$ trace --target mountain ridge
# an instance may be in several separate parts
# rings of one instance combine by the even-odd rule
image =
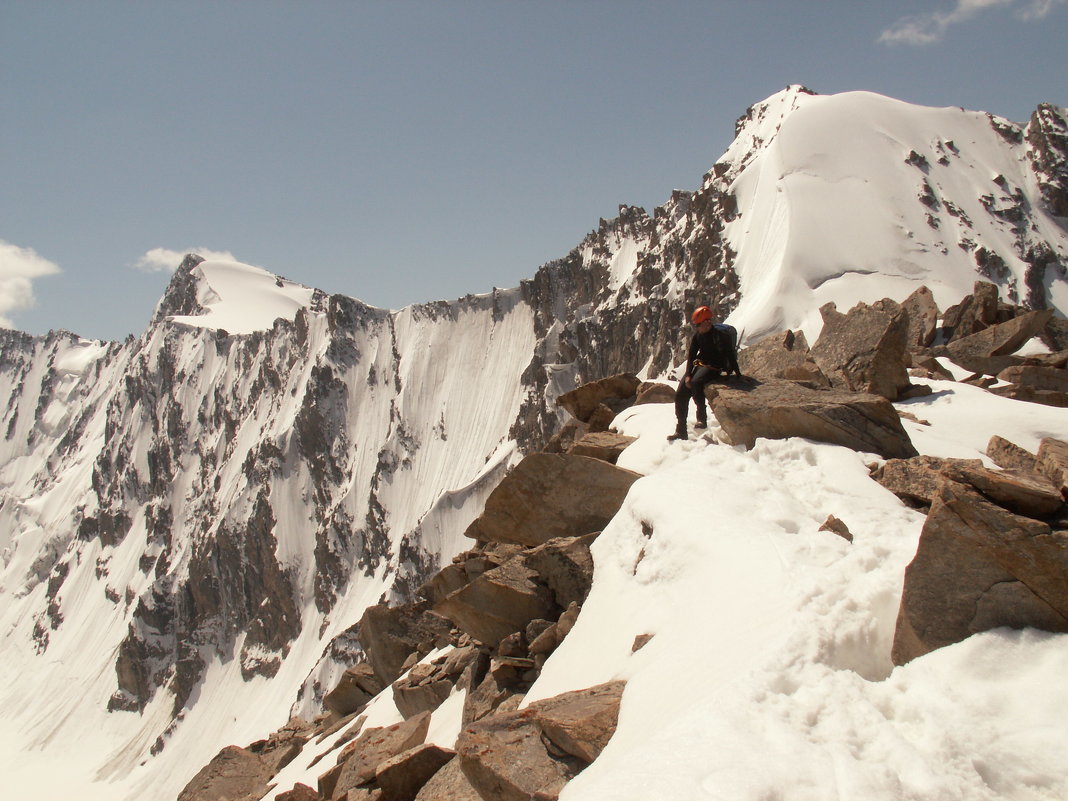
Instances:
[[[308,302],[264,328],[238,334],[211,327],[202,258],[191,255],[176,272],[145,333],[120,343],[97,343],[59,332],[35,338],[9,331],[0,335],[0,380],[8,396],[0,458],[0,519],[6,531],[0,589],[16,602],[4,617],[6,649],[20,666],[50,660],[43,688],[70,685],[71,675],[56,664],[95,648],[93,692],[76,702],[60,692],[46,709],[56,716],[70,703],[83,721],[110,709],[108,745],[119,755],[106,776],[148,781],[141,761],[163,760],[172,785],[179,764],[173,742],[211,756],[219,743],[191,744],[199,705],[226,687],[277,682],[293,713],[313,711],[359,650],[344,643],[364,608],[381,600],[409,600],[421,582],[462,548],[461,533],[518,456],[543,445],[563,421],[554,399],[579,383],[623,371],[665,377],[678,361],[689,308],[703,304],[753,337],[785,326],[817,333],[818,308],[830,300],[845,305],[892,286],[898,300],[936,273],[934,292],[944,299],[983,275],[1031,307],[1067,309],[1068,236],[1057,217],[1068,181],[1064,111],[1041,106],[1026,128],[977,113],[922,109],[864,93],[825,97],[791,86],[739,117],[736,140],[695,191],[678,191],[652,213],[625,205],[569,252],[514,288],[389,311],[309,288]],[[871,171],[836,183],[843,186],[887,186],[884,214],[870,215],[830,193],[811,173],[836,145],[820,106],[847,117],[859,101],[867,113],[849,121],[859,142],[903,124]],[[970,132],[968,141],[919,126],[934,115]],[[213,734],[227,742],[253,740],[258,720]],[[64,741],[61,727],[29,738],[34,746]],[[781,200],[790,190],[810,200],[811,213]],[[849,234],[861,225],[885,251]],[[860,171],[844,159],[835,169]]]

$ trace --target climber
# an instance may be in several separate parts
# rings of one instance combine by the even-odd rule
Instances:
[[[675,433],[668,437],[669,441],[688,438],[686,421],[690,397],[694,400],[697,412],[696,430],[707,428],[707,413],[704,389],[707,384],[724,376],[728,378],[733,374],[742,377],[736,356],[737,335],[733,327],[725,324],[714,325],[711,309],[703,305],[693,312],[692,321],[697,330],[691,341],[686,364],[686,369],[675,396],[677,424]]]

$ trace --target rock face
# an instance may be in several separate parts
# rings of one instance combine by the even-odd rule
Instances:
[[[494,491],[487,500],[485,510],[464,533],[474,540],[512,543],[529,546],[538,545],[556,537],[581,535],[601,530],[618,509],[630,486],[639,476],[635,473],[619,468],[597,459],[567,454],[536,453],[525,458]]]
[[[797,436],[844,446],[857,450],[879,454],[887,458],[908,458],[917,454],[892,405],[884,397],[836,390],[819,391],[788,382],[771,382],[748,389],[720,389],[713,400],[713,413],[732,443],[752,447],[758,437],[779,439]]]
[[[946,477],[941,484],[922,532],[916,556],[907,569],[892,656],[895,664],[902,664],[934,649],[957,642],[975,633],[1001,626],[1018,628],[1031,626],[1057,632],[1068,631],[1068,532],[1056,518],[1052,523],[1014,513],[984,496],[991,491],[990,476],[983,476],[979,488]],[[971,481],[980,476],[983,469],[970,468],[953,476]]]

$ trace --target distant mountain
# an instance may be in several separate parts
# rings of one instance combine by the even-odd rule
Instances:
[[[1068,308],[1068,113],[1044,104],[1024,126],[982,113],[917,107],[864,92],[823,97],[791,87],[752,108],[737,122],[735,141],[694,191],[679,191],[652,213],[629,206],[517,288],[386,312],[345,296],[332,296],[245,265],[186,257],[142,336],[118,343],[88,341],[61,331],[42,337],[0,331],[0,554],[1,732],[17,733],[26,760],[78,752],[55,777],[57,784],[108,797],[171,797],[223,744],[252,742],[296,714],[313,716],[345,667],[360,655],[351,630],[369,604],[408,600],[423,581],[465,547],[462,534],[510,466],[547,441],[565,419],[554,399],[578,384],[623,371],[664,378],[680,360],[689,312],[700,304],[734,323],[749,341],[784,327],[818,333],[820,305],[905,297],[925,283],[944,307],[961,299],[978,278],[995,282],[1006,299],[1034,308]]]

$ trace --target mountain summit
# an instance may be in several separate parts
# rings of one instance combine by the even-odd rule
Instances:
[[[654,212],[624,205],[565,256],[543,266],[517,288],[390,311],[308,288],[248,265],[186,257],[142,336],[120,343],[92,342],[62,332],[39,338],[0,331],[0,383],[5,401],[0,448],[1,734],[20,777],[58,758],[53,794],[76,789],[81,797],[172,797],[223,745],[253,742],[297,715],[312,719],[349,666],[365,658],[357,626],[369,606],[414,601],[417,589],[469,545],[462,534],[482,512],[491,493],[523,456],[543,447],[569,418],[556,399],[581,384],[623,372],[665,380],[681,360],[689,313],[700,304],[736,326],[750,343],[775,330],[798,329],[814,342],[822,326],[821,306],[904,299],[925,284],[943,309],[960,301],[980,278],[995,284],[1003,300],[1032,309],[1068,310],[1068,113],[1044,104],[1026,125],[956,108],[923,108],[863,92],[824,97],[793,86],[749,109],[736,125],[736,140],[693,191],[678,191]]]

